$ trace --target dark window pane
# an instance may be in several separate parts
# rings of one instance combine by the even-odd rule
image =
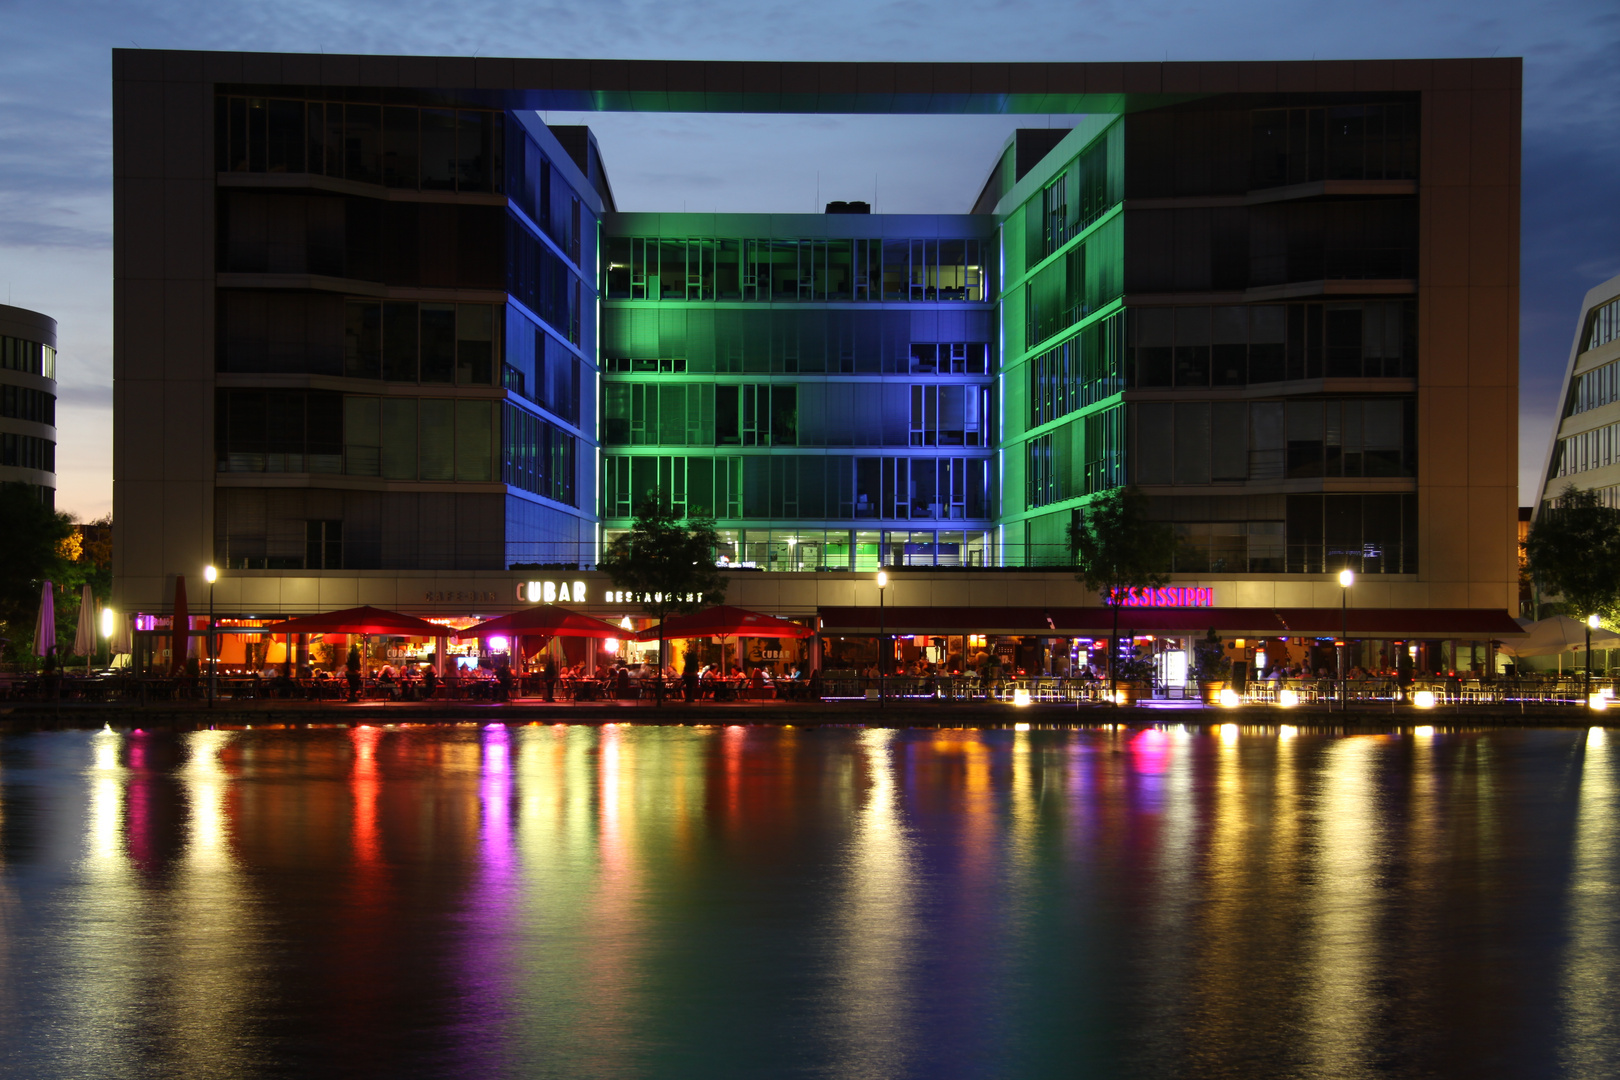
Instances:
[[[447,304],[422,304],[420,311],[421,317],[420,380],[425,383],[450,383],[454,381],[455,369],[455,306]]]

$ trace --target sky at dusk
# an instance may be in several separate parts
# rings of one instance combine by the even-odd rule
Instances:
[[[0,297],[59,321],[58,507],[90,519],[111,506],[112,251],[110,49],[121,47],[297,52],[724,60],[1051,61],[1253,60],[1521,56],[1525,62],[1521,284],[1521,502],[1534,498],[1580,303],[1587,290],[1620,270],[1620,5],[1592,0],[1449,3],[1376,0],[1353,4],[1010,0],[977,4],[825,2],[791,5],[603,0],[562,5],[399,0],[340,3],[294,0],[281,3],[0,0],[0,32],[8,57],[0,69]],[[1064,117],[740,117],[549,114],[550,122],[588,122],[596,129],[620,209],[813,212],[827,199],[872,199],[880,212],[963,212],[972,201],[997,150],[1014,127],[1063,123]]]

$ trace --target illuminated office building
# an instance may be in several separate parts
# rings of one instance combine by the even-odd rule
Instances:
[[[114,52],[117,243],[117,573],[124,607],[161,606],[174,575],[213,560],[231,571],[234,606],[264,612],[366,601],[427,613],[499,612],[520,602],[513,585],[542,565],[595,579],[596,554],[649,491],[716,516],[740,601],[791,615],[873,600],[865,578],[879,565],[907,567],[905,604],[1084,603],[1064,564],[1067,529],[1092,496],[1135,482],[1182,538],[1175,583],[1248,609],[1339,606],[1338,568],[1359,572],[1360,607],[1511,610],[1515,605],[1519,60],[1170,64],[712,64],[189,53]],[[826,214],[678,214],[615,204],[600,152],[586,128],[546,128],[536,109],[660,112],[1015,113],[1083,115],[1073,130],[1018,129],[980,189],[934,215],[871,214],[863,204],[830,204]]]

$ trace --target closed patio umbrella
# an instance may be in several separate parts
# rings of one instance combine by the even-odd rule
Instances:
[[[45,656],[56,646],[56,636],[53,583],[47,580],[42,585],[40,606],[34,631],[34,651],[36,655]]]
[[[91,585],[87,581],[82,587],[74,646],[74,652],[85,657],[86,673],[90,669],[92,657],[96,650],[96,603]]]
[[[171,652],[172,656],[171,675],[176,676],[184,674],[189,638],[189,620],[184,575],[176,575],[175,598],[173,612],[171,618]]]

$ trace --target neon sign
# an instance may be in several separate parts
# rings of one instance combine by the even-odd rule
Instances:
[[[1214,602],[1214,588],[1198,587],[1132,588],[1116,591],[1105,598],[1105,603],[1129,607],[1212,607]]]
[[[559,602],[568,603],[583,603],[586,599],[585,583],[578,581],[572,583],[551,581],[530,581],[517,584],[517,598],[521,601],[550,604]]]

